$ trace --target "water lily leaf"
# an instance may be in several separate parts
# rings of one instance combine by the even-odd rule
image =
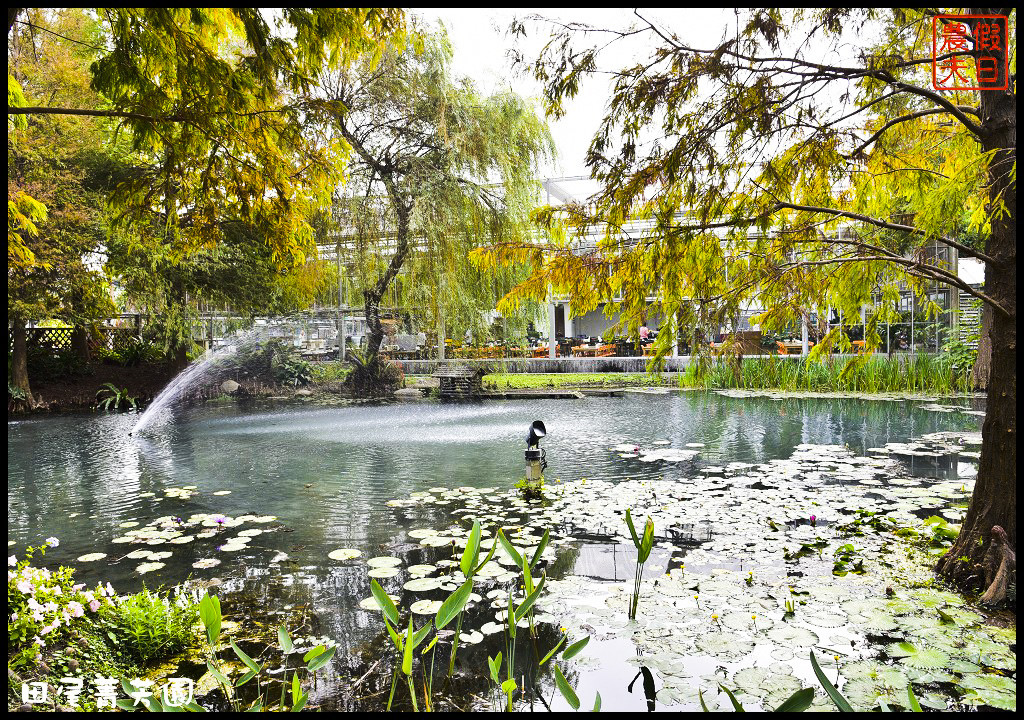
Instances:
[[[388,556],[379,556],[377,557],[371,558],[366,561],[367,566],[374,568],[383,567],[395,567],[399,566],[403,563],[400,558]]]
[[[78,557],[77,560],[80,562],[91,562],[99,560],[107,557],[107,553],[90,553]]]
[[[902,662],[911,667],[922,669],[930,669],[943,667],[949,661],[949,655],[935,648],[922,648],[902,659]]]
[[[985,705],[1007,710],[1015,710],[1015,694],[1016,684],[1014,679],[995,675],[986,674],[969,676],[960,683],[961,687],[969,691],[963,699],[966,703],[974,705]]]
[[[727,657],[746,654],[753,648],[753,644],[747,641],[737,639],[734,635],[721,632],[709,632],[696,639],[695,643],[696,647],[707,654],[716,656]]]
[[[368,571],[367,575],[372,578],[385,578],[394,577],[401,573],[397,567],[375,567]]]
[[[819,643],[818,635],[804,628],[791,626],[783,623],[768,631],[767,636],[774,641],[782,645],[811,647]]]
[[[428,600],[425,599],[413,602],[410,606],[410,611],[415,614],[430,615],[435,614],[441,607],[443,601],[435,600]]]
[[[327,557],[336,561],[345,561],[353,559],[363,554],[359,549],[345,548],[341,549],[337,549],[328,553]]]
[[[420,544],[426,547],[440,547],[450,545],[453,541],[452,537],[445,535],[434,535],[422,539]]]
[[[467,633],[459,633],[460,642],[468,644],[478,644],[483,640],[484,636],[480,631],[471,631]]]

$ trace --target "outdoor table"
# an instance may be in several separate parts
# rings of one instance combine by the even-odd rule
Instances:
[[[583,345],[572,347],[572,352],[573,356],[584,357],[596,357],[599,346]]]

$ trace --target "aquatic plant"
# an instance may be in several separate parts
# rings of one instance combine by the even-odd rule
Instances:
[[[218,657],[218,648],[222,646],[221,636],[222,616],[219,598],[206,593],[199,603],[199,614],[206,633],[207,668],[210,674],[217,682],[234,712],[271,710],[296,712],[302,709],[308,701],[308,693],[301,690],[300,671],[311,675],[330,661],[337,647],[328,647],[324,644],[317,645],[302,656],[303,666],[292,668],[289,682],[288,656],[298,652],[284,625],[278,628],[278,639],[285,658],[283,673],[279,681],[267,673],[268,666],[258,662],[242,650],[232,638],[228,637],[226,642],[247,670],[235,679],[230,678],[225,663]],[[256,678],[256,696],[254,700],[242,702],[239,689]],[[148,711],[162,711],[170,709],[163,706],[159,698],[154,695],[143,698],[142,702]],[[118,700],[118,707],[128,710],[134,709],[133,700]],[[205,710],[194,701],[182,707],[191,711]],[[122,684],[129,694],[137,691],[126,679]],[[280,683],[279,694],[274,698],[275,683]]]
[[[545,590],[546,576],[542,573],[537,580],[536,569],[549,542],[550,533],[546,531],[531,555],[515,547],[501,528],[496,531],[487,556],[480,560],[482,530],[479,522],[474,521],[459,563],[464,581],[440,603],[432,622],[416,630],[412,616],[417,611],[415,602],[412,607],[407,628],[400,632],[401,614],[399,608],[375,579],[371,578],[372,601],[382,613],[387,632],[400,660],[393,670],[388,710],[392,705],[399,675],[404,675],[414,710],[419,710],[418,696],[423,698],[425,711],[433,709],[434,654],[443,631],[454,621],[456,625],[447,674],[452,675],[461,638],[469,637],[462,634],[463,613],[470,600],[475,580],[491,562],[498,548],[502,548],[519,570],[517,581],[521,583],[523,598],[517,602],[512,589],[508,591],[506,609],[499,617],[505,641],[505,650],[487,659],[489,676],[495,689],[506,697],[502,703],[508,710],[514,710],[517,693],[521,690],[514,676],[519,628],[525,621],[532,639],[537,637],[532,611]],[[551,650],[541,657],[534,642],[535,672],[561,653],[562,660],[567,660],[579,653],[589,641],[589,636],[562,649],[567,638],[563,635]],[[417,693],[413,677],[413,651],[424,643],[426,647],[420,652],[423,675],[422,692]],[[428,577],[405,583],[407,589],[433,589],[440,585]],[[430,540],[426,530],[413,530],[414,535]],[[562,671],[555,665],[556,685],[562,688],[557,679]],[[495,577],[495,573],[487,571],[486,577]],[[429,667],[424,657],[429,651]]]
[[[537,480],[531,480],[524,476],[517,481],[514,487],[519,490],[523,498],[529,500],[544,500],[544,479],[542,475]]]
[[[933,515],[924,520],[924,525],[931,528],[931,534],[928,540],[928,553],[935,555],[943,555],[952,545],[959,535],[960,526],[956,525],[951,525],[948,521],[941,517]]]
[[[481,569],[490,561],[494,554],[497,544],[492,542],[491,550],[482,563],[478,563],[482,530],[479,522],[474,521],[467,544],[460,560],[460,569],[466,579],[465,586],[465,600],[459,594],[461,588],[448,599],[456,598],[448,609],[448,614],[454,610],[457,612],[456,630],[453,642],[448,671],[449,677],[453,673],[461,630],[463,617],[462,613],[472,589],[474,576]],[[439,610],[439,614],[435,621],[438,631],[450,622],[450,617]],[[442,603],[442,611],[446,607]]]
[[[857,551],[852,543],[846,543],[835,550],[834,553],[835,560],[833,568],[833,575],[841,576],[851,572],[862,575],[865,571],[863,558],[859,559],[854,562],[854,557]]]
[[[810,661],[816,677],[829,698],[838,709],[843,712],[852,712],[856,711],[823,672],[813,652],[810,652]],[[813,688],[802,688],[794,693],[778,707],[774,708],[773,712],[801,712],[807,710],[813,702],[815,692]],[[911,685],[907,683],[907,707],[913,712],[923,712],[922,708],[914,693]],[[734,710],[743,713],[745,709],[732,690],[720,683],[719,687],[728,697]],[[711,712],[704,699],[703,691],[699,689],[698,696],[700,704],[704,712]],[[892,711],[884,702],[881,707],[885,711]]]
[[[639,599],[641,579],[643,566],[650,554],[653,544],[654,525],[652,519],[648,517],[645,524],[642,536],[638,537],[631,515],[630,509],[626,508],[626,522],[638,554],[637,559],[632,598],[629,613],[629,619],[634,620],[636,616]]]

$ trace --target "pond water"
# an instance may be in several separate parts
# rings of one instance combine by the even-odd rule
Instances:
[[[467,403],[414,402],[355,403],[341,406],[212,404],[180,414],[173,422],[132,438],[136,415],[69,415],[8,422],[9,536],[13,551],[55,535],[62,542],[47,553],[46,564],[74,564],[79,582],[109,581],[121,592],[194,578],[221,580],[221,592],[252,613],[253,623],[300,622],[299,634],[330,638],[340,649],[312,697],[325,708],[376,709],[386,700],[391,668],[374,665],[388,644],[379,615],[357,605],[370,595],[365,559],[390,554],[406,565],[432,563],[452,554],[451,544],[432,545],[415,529],[448,527],[467,503],[479,513],[488,501],[509,510],[509,499],[497,499],[522,476],[526,429],[535,418],[545,421],[548,490],[564,487],[597,498],[642,505],[627,489],[657,485],[666,504],[693,501],[673,534],[660,533],[649,576],[677,568],[689,547],[695,562],[686,561],[692,577],[747,570],[749,563],[700,556],[700,541],[729,535],[728,512],[711,502],[702,516],[699,501],[728,494],[730,477],[759,468],[778,480],[797,456],[820,462],[820,445],[859,459],[889,444],[902,444],[934,433],[978,432],[982,420],[962,398],[942,407],[925,400],[906,401],[801,397],[739,397],[691,392],[635,392],[620,397]],[[614,518],[592,527],[566,510],[543,518],[561,525],[550,568],[567,599],[582,579],[616,590],[632,580],[634,551]],[[636,671],[638,646],[625,634],[608,631],[596,639],[575,678],[583,695],[600,687],[606,710],[648,709],[642,684],[665,686],[666,675],[641,674],[627,692],[622,667]],[[910,485],[970,486],[976,471],[972,454],[914,452],[899,455],[900,475],[922,479]],[[464,680],[449,688],[453,708],[486,707],[487,685]],[[857,476],[857,462],[828,458],[832,475],[802,471],[801,483],[835,484],[845,470]],[[870,505],[871,483],[886,485],[894,465],[858,477]],[[402,592],[403,573],[380,582],[407,606],[423,596]],[[658,695],[657,710],[693,706],[686,698],[668,691]],[[797,528],[815,508],[779,512],[778,522]],[[547,607],[553,639],[573,607]],[[732,494],[729,508],[762,502],[756,492]],[[532,700],[562,708],[547,681]],[[459,659],[487,669],[482,657],[489,640]],[[355,560],[332,560],[328,554],[341,548],[360,551]],[[821,528],[838,521],[837,513],[819,510]],[[764,579],[787,577],[781,561]],[[75,560],[91,552],[107,557],[90,563]],[[136,533],[163,517],[148,536]],[[524,508],[518,520],[527,526],[531,514]],[[156,551],[160,565],[144,555]],[[365,675],[357,693],[349,689]]]

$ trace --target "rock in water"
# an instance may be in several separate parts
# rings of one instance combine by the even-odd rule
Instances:
[[[240,387],[239,383],[229,379],[224,381],[220,386],[221,391],[227,394],[232,394],[236,392]]]

